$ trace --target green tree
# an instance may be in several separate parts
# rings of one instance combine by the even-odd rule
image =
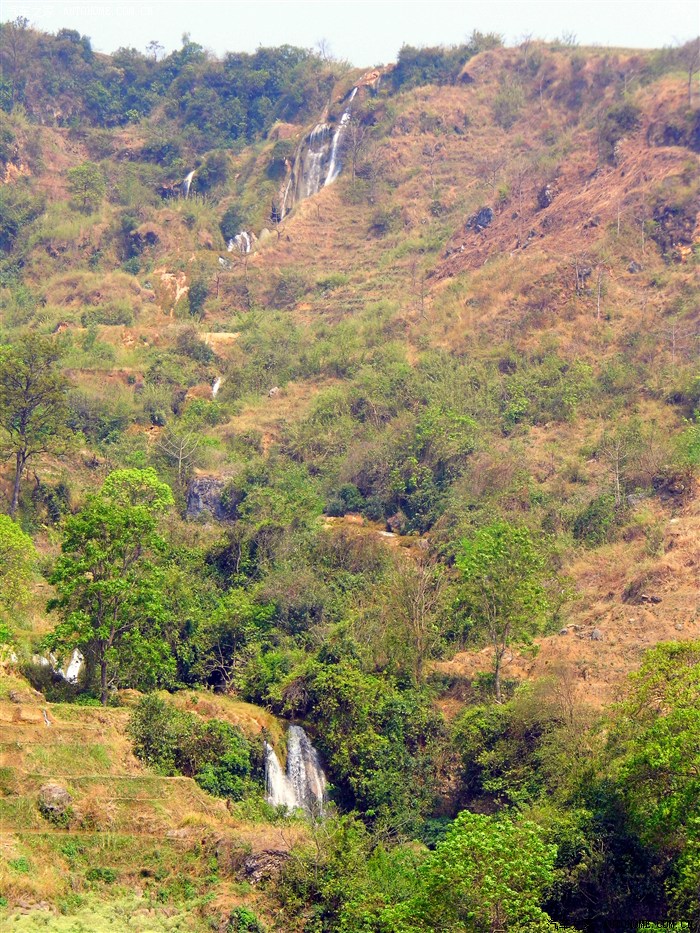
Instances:
[[[235,687],[241,670],[256,648],[260,635],[267,627],[274,613],[274,605],[256,602],[256,593],[254,589],[233,588],[221,599],[216,609],[202,624],[194,639],[195,648],[198,656],[194,667],[196,674],[206,682],[222,686],[227,693]]]
[[[407,901],[384,912],[384,929],[399,933],[417,933],[421,931],[443,931],[451,933],[501,933],[507,931],[540,931],[561,929],[540,906],[547,889],[553,880],[556,847],[545,843],[537,826],[528,822],[516,822],[463,811],[448,830],[446,837],[418,870],[418,892]]]
[[[31,333],[14,344],[0,347],[0,448],[15,459],[15,470],[10,515],[14,517],[18,506],[21,480],[28,461],[37,455],[55,449],[67,435],[67,392],[69,384],[58,368],[60,349],[55,340]]]
[[[197,278],[192,281],[189,288],[188,298],[189,304],[189,312],[194,317],[202,317],[204,306],[209,293],[209,289],[205,280],[201,278]]]
[[[103,705],[108,701],[108,665],[117,661],[120,647],[131,655],[142,654],[145,662],[156,662],[159,656],[152,643],[161,643],[156,633],[165,616],[164,602],[153,558],[165,545],[157,530],[158,519],[174,502],[171,488],[159,480],[154,469],[120,469],[108,476],[99,494],[91,496],[82,510],[67,520],[61,555],[50,578],[58,594],[47,606],[60,612],[62,621],[46,640],[47,648],[67,651],[78,648],[86,655],[94,658],[100,669],[100,695]]]
[[[78,209],[84,212],[89,213],[97,208],[103,199],[106,187],[103,174],[99,166],[92,162],[85,162],[69,170],[67,174],[68,186],[70,192]]]
[[[501,702],[501,677],[503,657],[512,643],[524,643],[543,630],[550,608],[547,584],[551,576],[545,556],[528,529],[499,520],[478,530],[471,539],[463,541],[456,562],[462,576],[462,599],[474,624],[484,631],[492,645],[496,699]]]
[[[36,554],[33,542],[12,519],[5,515],[0,515],[0,643],[7,640],[9,632],[2,620],[4,616],[11,616],[28,601],[29,594],[29,585],[31,581]]]

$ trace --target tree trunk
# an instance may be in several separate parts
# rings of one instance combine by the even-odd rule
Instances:
[[[501,669],[502,653],[500,650],[496,652],[494,673],[495,677],[494,682],[495,688],[496,702],[500,704],[502,702],[501,683]]]
[[[10,516],[14,519],[18,505],[21,479],[24,463],[22,454],[19,450],[16,455],[16,464],[12,499],[10,509]]]
[[[107,661],[104,655],[103,655],[100,660],[101,691],[101,702],[103,706],[106,706],[108,697],[107,688]]]

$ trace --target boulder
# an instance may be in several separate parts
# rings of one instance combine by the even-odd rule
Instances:
[[[407,519],[404,513],[400,509],[398,512],[388,518],[386,522],[387,528],[390,533],[401,535],[405,533],[407,525]]]
[[[44,785],[40,788],[38,798],[38,804],[42,815],[53,822],[61,822],[67,820],[70,815],[73,798],[64,787],[56,783],[51,782]]]
[[[591,640],[599,641],[603,640],[603,633],[598,628],[594,628],[591,632],[590,636]]]
[[[278,875],[285,863],[290,857],[287,851],[269,849],[249,856],[245,860],[243,866],[243,875],[249,883],[256,884],[265,879]]]

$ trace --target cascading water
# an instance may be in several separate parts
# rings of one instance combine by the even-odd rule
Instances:
[[[216,398],[219,390],[222,383],[222,377],[218,376],[214,381],[212,385],[212,398]]]
[[[189,196],[190,190],[193,178],[195,174],[195,170],[192,170],[185,178],[182,183],[182,190],[186,200]]]
[[[282,769],[274,749],[266,742],[266,790],[268,802],[274,806],[284,806],[290,809],[301,809],[311,814],[322,814],[325,802],[327,782],[318,754],[302,727],[293,725],[288,728],[287,739],[288,750],[286,774]]]
[[[339,157],[343,137],[352,115],[351,105],[358,90],[356,86],[351,90],[346,108],[333,133],[330,124],[326,122],[318,123],[299,145],[286,183],[280,191],[278,205],[273,211],[274,220],[283,220],[295,204],[318,193],[322,188],[334,182],[340,173],[342,166]]]
[[[81,652],[76,648],[72,653],[70,660],[65,670],[61,670],[60,672],[63,679],[70,683],[76,684],[84,664],[84,658]]]
[[[273,806],[284,806],[291,810],[297,808],[298,804],[294,789],[289,779],[283,770],[276,754],[271,745],[265,742],[265,750],[266,754],[265,767],[266,799]]]
[[[326,778],[320,763],[319,756],[302,727],[291,725],[288,731],[288,745],[287,774],[291,783],[300,806],[309,812],[322,812],[326,794]]]
[[[249,254],[251,252],[252,244],[250,233],[242,231],[227,242],[227,251],[232,253],[235,249],[243,255]]]
[[[350,95],[347,108],[344,112],[339,123],[333,138],[330,161],[326,178],[324,183],[324,187],[333,183],[338,176],[342,167],[337,158],[338,151],[342,137],[351,117],[352,112],[350,106],[357,92],[356,86],[352,91]]]
[[[330,127],[326,122],[317,125],[308,137],[308,147],[304,155],[302,175],[303,190],[302,197],[309,197],[317,193],[321,187],[322,169],[330,148]]]

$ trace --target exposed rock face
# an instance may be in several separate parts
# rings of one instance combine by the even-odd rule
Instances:
[[[243,874],[246,880],[253,884],[257,884],[263,880],[278,875],[285,863],[289,858],[289,852],[269,849],[249,856],[245,861],[243,867]]]
[[[684,121],[676,117],[676,122],[666,121],[651,123],[647,131],[647,143],[651,146],[660,147],[685,146],[696,152],[700,152],[700,113],[696,113],[694,118],[689,118]]]
[[[538,208],[542,210],[550,206],[554,199],[555,195],[555,191],[553,185],[547,184],[539,190],[537,198]]]
[[[219,477],[207,476],[196,476],[190,481],[187,492],[186,513],[187,518],[196,518],[208,512],[212,517],[218,520],[224,520],[229,517],[228,511],[221,498],[225,484],[225,480]]]
[[[681,261],[690,254],[696,220],[694,212],[690,205],[686,208],[669,205],[661,205],[654,210],[653,218],[655,226],[653,231],[650,235],[662,250],[666,260]]]
[[[130,238],[136,251],[140,253],[149,248],[155,247],[159,241],[159,237],[157,227],[153,224],[145,223],[141,225],[130,234]]]
[[[466,229],[472,229],[476,232],[480,232],[489,226],[492,222],[494,218],[494,214],[492,209],[488,207],[484,207],[469,218],[466,224]]]
[[[66,789],[60,785],[55,783],[47,783],[40,788],[38,799],[39,809],[44,816],[54,822],[58,822],[68,818],[73,799]]]

